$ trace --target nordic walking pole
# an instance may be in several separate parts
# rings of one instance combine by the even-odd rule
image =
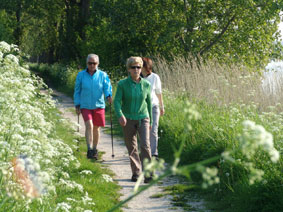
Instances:
[[[79,113],[77,116],[77,120],[78,124],[77,132],[79,132]]]
[[[79,114],[77,114],[77,120],[78,124],[77,131],[79,134],[79,125],[80,127],[79,122]],[[79,140],[78,138],[77,147],[77,151],[79,151]]]
[[[110,104],[110,120],[111,130],[111,134],[112,148],[112,158],[116,157],[115,156],[114,153],[113,138],[113,134],[112,119],[112,113],[111,108],[112,104]]]

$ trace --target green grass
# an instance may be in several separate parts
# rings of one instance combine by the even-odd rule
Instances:
[[[202,114],[202,120],[191,122],[192,130],[188,133],[183,133],[185,129],[185,119],[183,111],[185,107],[186,97],[182,96],[175,98],[165,95],[166,115],[160,119],[159,134],[160,132],[159,149],[160,157],[164,158],[169,163],[173,162],[175,149],[176,150],[183,139],[187,140],[180,160],[182,165],[189,164],[203,160],[222,153],[226,149],[235,149],[239,145],[238,136],[242,130],[242,121],[247,120],[251,120],[265,127],[269,131],[273,131],[275,147],[282,151],[282,135],[280,120],[282,120],[282,114],[275,115],[271,113],[264,113],[260,114],[254,106],[241,106],[236,104],[223,107],[209,104],[199,101],[194,102],[197,106],[197,110]],[[283,184],[282,171],[283,164],[282,159],[276,164],[271,162],[267,154],[259,150],[256,157],[251,159],[257,169],[261,169],[265,172],[262,182],[258,182],[253,185],[249,185],[248,180],[248,171],[239,163],[234,164],[227,162],[223,163],[219,161],[213,164],[219,171],[218,175],[221,181],[219,185],[213,186],[209,190],[207,195],[203,190],[201,194],[209,202],[208,207],[217,208],[217,211],[235,211],[239,212],[256,211],[280,211],[282,207],[283,198],[282,194],[283,190],[282,186],[278,186]],[[202,179],[201,175],[197,172],[191,172],[189,181],[196,183],[201,183]],[[242,154],[236,152],[233,156],[237,159],[241,160],[245,160]],[[175,200],[179,202],[180,198],[178,195]],[[208,195],[212,190],[214,195]],[[184,192],[185,197],[188,194]]]
[[[53,136],[59,138],[72,147],[75,156],[79,161],[81,165],[78,169],[72,168],[63,171],[67,172],[70,176],[70,180],[74,181],[82,185],[83,185],[84,191],[88,192],[89,197],[92,198],[95,205],[86,209],[99,212],[108,210],[112,207],[119,202],[119,190],[120,188],[115,181],[113,182],[107,182],[102,178],[102,174],[107,174],[113,177],[113,173],[108,169],[103,167],[99,161],[91,160],[86,158],[86,151],[85,138],[77,136],[72,128],[65,123],[59,120],[61,117],[56,115],[59,111],[55,110],[49,112],[49,118],[53,118],[56,122],[55,132]],[[82,194],[76,190],[68,192],[60,192],[60,190],[57,190],[57,196],[53,200],[53,205],[62,202],[66,202],[66,198],[78,199],[82,199]],[[82,175],[80,172],[83,170],[89,170],[94,174],[90,175]],[[79,140],[79,145],[77,146],[74,142],[74,140]],[[78,207],[81,205],[77,205],[74,203],[72,207]],[[100,152],[100,157],[104,153]]]
[[[166,195],[162,193],[158,193],[153,195],[149,198],[157,198],[157,199],[162,197]]]

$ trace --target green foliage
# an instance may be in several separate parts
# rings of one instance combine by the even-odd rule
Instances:
[[[230,106],[222,107],[205,103],[201,101],[195,101],[198,111],[202,114],[202,119],[197,122],[191,122],[192,130],[189,134],[184,134],[184,115],[183,108],[185,108],[186,96],[174,97],[168,93],[165,94],[166,115],[160,119],[159,133],[160,137],[159,144],[159,152],[160,156],[169,162],[173,162],[174,157],[172,156],[182,141],[182,138],[186,140],[180,163],[184,165],[200,161],[222,153],[224,149],[236,149],[239,145],[238,140],[238,136],[242,129],[241,122],[244,120],[252,120],[268,129],[273,130],[280,126],[281,115],[276,114],[276,121],[272,123],[269,121],[275,119],[274,114],[270,113],[258,114],[258,111],[253,107],[240,105],[238,106],[234,104]],[[252,162],[256,164],[256,168],[264,170],[263,182],[249,185],[248,171],[243,165],[244,157],[242,153],[237,152],[232,156],[236,159],[236,163],[220,160],[213,165],[218,166],[220,181],[220,185],[211,188],[218,200],[220,199],[224,204],[224,208],[233,204],[231,211],[280,211],[280,204],[282,201],[282,188],[277,185],[282,185],[282,157],[279,163],[275,164],[269,161],[268,156],[261,151],[257,151],[256,157],[252,158]],[[275,137],[276,149],[282,149],[282,142],[276,139],[281,139],[282,135],[281,130]],[[191,172],[190,177],[195,183],[199,183],[201,178],[200,174],[195,172]]]
[[[201,56],[206,59],[213,57],[225,62],[242,62],[251,67],[264,67],[271,57],[281,58],[283,56],[277,53],[282,48],[279,42],[273,42],[278,39],[277,29],[280,18],[279,13],[282,8],[283,1],[257,0],[240,1],[234,0],[215,0],[199,1],[191,0],[175,1],[169,0],[163,1],[137,0],[133,1],[129,0],[112,1],[106,0],[82,0],[76,1],[72,0],[66,1],[56,0],[46,1],[42,0],[38,1],[32,0],[25,1],[17,0],[2,0],[0,8],[1,26],[0,39],[8,41],[16,41],[25,52],[31,55],[34,61],[46,62],[51,63],[62,61],[66,62],[75,61],[83,66],[86,54],[93,52],[101,56],[101,67],[109,71],[113,77],[120,77],[127,74],[124,67],[126,58],[133,55],[152,56],[162,55],[169,59],[173,55],[188,55]]]
[[[59,91],[63,91],[65,93],[70,96],[72,96],[74,91],[75,80],[77,75],[80,70],[72,67],[70,66],[64,66],[66,65],[56,63],[56,64],[51,65],[45,64],[31,64],[29,65],[31,70],[32,71],[36,73],[40,76],[44,78],[47,84],[52,86],[59,90]]]
[[[9,43],[13,43],[13,27],[12,29],[13,20],[9,19],[8,16],[7,12],[3,10],[0,10],[0,40],[4,40]]]

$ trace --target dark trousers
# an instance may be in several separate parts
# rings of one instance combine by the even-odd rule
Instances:
[[[151,160],[151,152],[150,147],[149,132],[150,134],[149,125],[149,118],[144,118],[146,119],[138,120],[133,120],[127,119],[127,122],[125,127],[123,127],[123,130],[125,142],[128,152],[130,160],[131,170],[132,168],[132,174],[134,174],[138,175],[141,173],[143,165],[143,161],[146,157],[150,162]],[[137,133],[139,134],[140,142],[140,146],[141,156],[139,156],[138,146],[137,139]]]

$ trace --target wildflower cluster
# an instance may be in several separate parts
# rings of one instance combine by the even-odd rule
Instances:
[[[280,154],[274,146],[272,134],[266,131],[264,127],[260,125],[256,125],[253,121],[247,120],[242,122],[243,127],[243,131],[239,137],[239,147],[233,150],[235,154],[240,152],[244,157],[239,158],[233,158],[232,152],[226,151],[222,153],[222,158],[221,163],[225,163],[225,161],[229,161],[237,164],[242,166],[249,173],[248,176],[249,184],[253,184],[257,181],[263,181],[264,172],[262,169],[256,168],[256,164],[254,160],[256,158],[263,152],[265,152],[269,155],[271,162],[275,163],[279,161]]]
[[[263,126],[259,125],[257,125],[253,122],[248,120],[243,122],[243,132],[239,139],[240,141],[241,149],[243,154],[249,159],[250,159],[255,155],[258,148],[262,149],[268,153],[272,162],[277,162],[279,159],[279,153],[274,147],[272,134],[266,131]]]
[[[188,130],[192,130],[191,121],[196,120],[202,119],[201,118],[201,114],[197,111],[196,106],[197,105],[191,104],[188,100],[186,103],[186,108],[185,106],[184,112],[186,116],[187,120],[187,128]]]
[[[218,169],[215,167],[211,168],[202,166],[203,165],[197,165],[196,170],[201,173],[202,173],[202,180],[203,178],[202,187],[204,188],[208,188],[208,187],[213,185],[214,184],[218,184],[220,181],[219,177],[217,176],[218,172]]]
[[[112,177],[106,174],[102,174],[102,178],[107,182],[113,182],[113,179],[111,178]]]

